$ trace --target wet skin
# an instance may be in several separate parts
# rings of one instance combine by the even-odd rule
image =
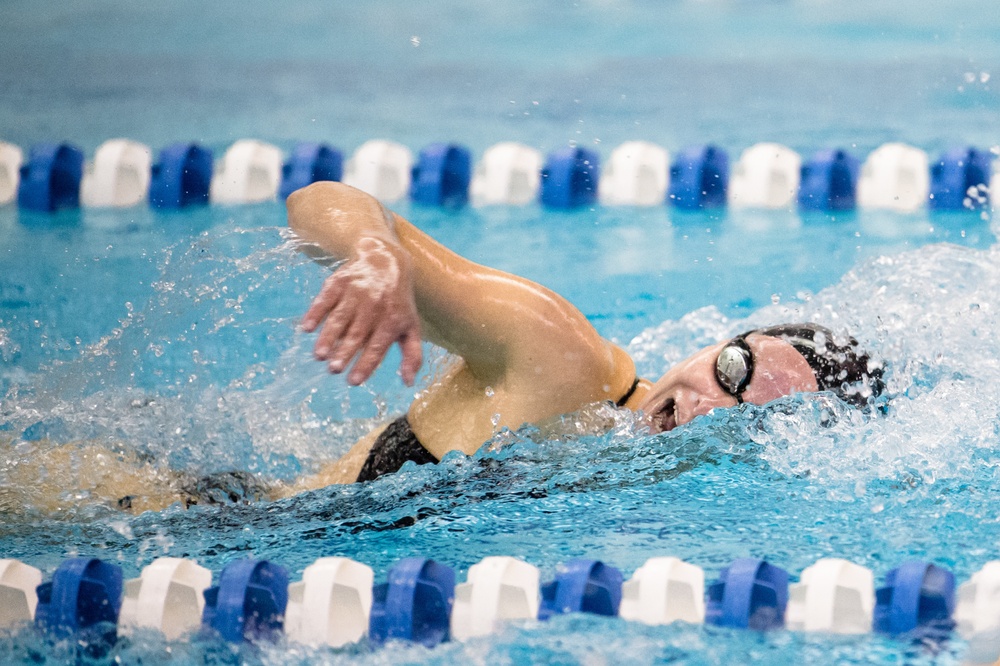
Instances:
[[[738,404],[737,399],[721,386],[715,378],[715,365],[719,352],[727,345],[727,341],[704,349],[674,366],[637,399],[634,408],[644,413],[653,432],[667,431],[689,422],[695,417],[706,415],[714,409],[732,407]],[[753,375],[742,395],[744,403],[763,404],[795,392],[813,392],[818,390],[816,379],[805,358],[787,342],[770,336],[750,335],[746,339],[753,353],[755,365]]]
[[[319,331],[314,354],[335,374],[347,372],[348,384],[362,384],[382,362],[389,347],[398,343],[402,351],[401,378],[410,385],[420,365],[420,339],[429,341],[452,353],[455,360],[417,394],[406,415],[417,440],[437,459],[454,450],[473,454],[500,429],[540,423],[597,402],[615,401],[628,392],[636,376],[634,363],[623,348],[602,338],[583,314],[558,294],[526,279],[469,261],[449,250],[368,195],[339,183],[316,183],[294,193],[287,200],[289,224],[310,256],[344,262],[327,280],[302,321],[305,331]],[[722,342],[678,364],[654,384],[644,379],[624,406],[648,415],[652,431],[668,430],[719,407],[736,406],[737,400],[716,382],[714,367]],[[816,382],[805,359],[786,342],[760,335],[747,338],[757,361],[756,371],[743,395],[744,401],[762,404],[791,392],[816,390]],[[292,491],[354,481],[379,433],[377,429],[357,442],[343,457],[296,484]]]

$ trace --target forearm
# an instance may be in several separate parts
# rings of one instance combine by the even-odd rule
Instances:
[[[302,240],[319,247],[322,254],[337,260],[356,258],[359,251],[377,244],[393,249],[401,249],[393,230],[393,216],[374,198],[354,188],[335,182],[318,182],[294,192],[287,200],[288,224]]]

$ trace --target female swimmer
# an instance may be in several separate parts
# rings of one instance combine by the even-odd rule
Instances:
[[[763,404],[791,393],[830,390],[848,402],[862,405],[882,390],[881,370],[857,349],[854,338],[838,345],[832,332],[814,324],[788,325],[754,330],[704,349],[672,368],[656,382],[637,377],[633,361],[623,349],[602,338],[579,310],[557,294],[526,279],[476,264],[455,254],[364,193],[340,183],[319,182],[293,193],[287,201],[289,225],[305,243],[311,256],[344,262],[326,281],[301,322],[306,331],[320,330],[313,353],[334,373],[348,371],[347,382],[356,386],[370,377],[394,342],[401,346],[401,379],[410,386],[421,364],[421,339],[435,343],[455,355],[452,363],[411,405],[406,414],[360,439],[344,457],[294,486],[295,491],[338,483],[366,481],[397,470],[406,460],[430,464],[454,449],[471,455],[500,428],[540,422],[602,400],[644,413],[652,432],[670,430],[716,408],[748,403]]]
[[[673,367],[655,383],[637,376],[633,361],[624,350],[601,337],[580,311],[554,292],[528,280],[474,263],[453,253],[366,194],[337,182],[318,182],[294,193],[288,199],[288,221],[314,259],[343,262],[324,284],[302,321],[307,332],[321,327],[314,354],[336,374],[348,369],[347,382],[360,385],[372,374],[394,342],[402,348],[401,376],[411,386],[421,363],[421,340],[429,340],[454,354],[453,362],[412,403],[406,414],[364,436],[341,459],[292,484],[270,487],[250,473],[235,472],[199,477],[169,472],[126,452],[112,452],[102,447],[70,445],[39,451],[7,474],[12,487],[32,489],[31,498],[0,496],[0,506],[28,505],[47,510],[71,509],[76,500],[64,493],[66,487],[85,488],[89,498],[103,498],[136,512],[171,505],[239,502],[286,496],[331,484],[370,480],[399,469],[404,462],[432,463],[454,449],[471,455],[501,428],[540,423],[603,400],[643,413],[652,432],[670,430],[716,408],[748,403],[762,404],[796,392],[827,390],[860,406],[882,391],[881,370],[849,340],[837,345],[833,332],[811,323],[756,329],[702,350]]]

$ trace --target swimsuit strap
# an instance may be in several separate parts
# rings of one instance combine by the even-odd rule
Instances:
[[[623,407],[625,404],[634,393],[639,385],[640,381],[637,376],[628,391],[614,404],[618,407]]]

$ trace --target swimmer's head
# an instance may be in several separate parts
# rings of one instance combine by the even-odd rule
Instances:
[[[673,367],[651,387],[638,406],[647,416],[654,431],[670,430],[718,407],[730,407],[743,402],[762,404],[798,392],[830,391],[849,404],[862,407],[883,391],[882,369],[861,351],[854,338],[838,343],[833,332],[819,325],[808,323],[775,326],[748,331],[730,340],[704,349]]]

